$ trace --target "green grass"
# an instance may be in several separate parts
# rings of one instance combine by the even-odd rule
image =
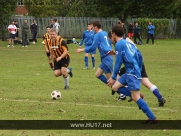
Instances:
[[[148,118],[139,110],[134,102],[129,103],[127,101],[117,101],[117,95],[112,96],[109,88],[93,76],[96,71],[91,69],[83,70],[84,64],[84,53],[76,54],[75,51],[78,46],[74,44],[68,44],[71,56],[70,68],[72,66],[74,76],[70,80],[70,91],[63,91],[64,83],[62,77],[57,78],[53,75],[53,71],[49,68],[48,60],[44,51],[44,47],[41,43],[41,39],[38,39],[38,43],[35,45],[31,45],[27,48],[22,48],[19,44],[14,48],[7,48],[7,42],[0,41],[0,119],[5,120],[74,120],[136,120],[134,119],[143,120]],[[181,120],[180,111],[181,113],[181,106],[180,101],[181,97],[180,90],[181,86],[180,81],[181,81],[180,70],[181,65],[180,60],[181,56],[180,49],[181,51],[180,40],[156,40],[156,45],[138,45],[138,47],[142,52],[147,71],[150,81],[156,85],[160,90],[162,95],[166,98],[167,102],[164,107],[158,107],[158,103],[156,98],[149,90],[142,86],[141,91],[145,96],[145,100],[156,116],[160,120]],[[135,135],[136,132],[139,135],[149,136],[164,135],[181,135],[181,131],[177,130],[129,130],[49,130],[39,130],[35,131],[31,130],[1,130],[0,134],[4,136],[20,135],[37,136],[53,136],[57,135],[68,136],[78,135],[85,136],[104,136]],[[50,95],[53,90],[60,90],[62,94],[62,98],[56,101],[52,100]],[[96,58],[96,64],[97,68],[100,63],[99,53],[97,51]],[[91,67],[91,60],[89,57],[89,63]],[[60,112],[61,110],[66,112]]]

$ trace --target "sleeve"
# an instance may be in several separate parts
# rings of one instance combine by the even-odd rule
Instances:
[[[84,32],[81,40],[79,44],[79,46],[83,46],[82,45],[85,39],[85,32]]]
[[[117,46],[118,45],[115,45],[116,55],[116,59],[115,63],[114,67],[115,65],[114,70],[112,75],[112,79],[116,80],[117,75],[118,75],[120,67],[121,67],[123,61],[121,56],[120,58],[120,56],[122,51],[121,48],[122,48],[121,45]]]
[[[90,52],[95,51],[98,45],[99,41],[99,36],[100,35],[96,34],[95,33],[93,42],[91,46],[88,46],[88,48],[85,48],[85,52]]]
[[[64,40],[62,40],[61,44],[62,48],[64,51],[68,51],[68,47],[66,41]]]
[[[155,28],[154,24],[152,27],[153,31]]]

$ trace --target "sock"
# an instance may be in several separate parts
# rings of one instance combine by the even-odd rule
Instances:
[[[94,69],[95,65],[95,59],[96,58],[92,57],[92,66]]]
[[[122,87],[118,89],[117,92],[119,94],[123,94],[127,96],[131,97],[131,93],[126,87]]]
[[[69,67],[68,69],[67,67],[67,73],[71,72],[70,71]]]
[[[69,86],[69,76],[65,77],[67,78],[63,77],[64,78],[65,86]]]
[[[88,57],[84,57],[85,67],[88,67]]]
[[[155,120],[156,118],[152,112],[149,108],[146,102],[141,98],[136,102],[137,104],[142,110],[150,120]]]
[[[154,84],[150,89],[157,98],[159,101],[162,97],[162,96],[159,91],[158,89]]]
[[[100,77],[96,77],[99,79],[104,83],[107,84],[107,78],[103,75],[98,76]]]
[[[49,63],[50,67],[53,68],[53,64],[51,63]]]

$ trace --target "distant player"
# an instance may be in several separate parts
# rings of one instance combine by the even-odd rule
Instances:
[[[82,37],[82,38],[79,44],[79,47],[82,47],[83,42],[85,45],[85,48],[87,48],[92,45],[93,40],[94,32],[92,29],[92,25],[90,24],[87,25],[87,30],[84,31]],[[90,53],[92,61],[92,68],[95,69],[95,59],[94,54],[96,54],[96,50],[95,50],[91,52],[85,52],[84,56],[85,68],[83,69],[87,69],[89,68],[88,61],[88,54]],[[84,42],[85,40],[85,43]]]
[[[101,63],[95,74],[96,77],[104,83],[107,84],[107,80],[111,77],[113,70],[113,59],[112,55],[107,54],[112,50],[111,44],[108,39],[107,32],[106,32],[101,29],[101,25],[100,21],[93,21],[91,24],[93,25],[93,29],[95,32],[95,33],[92,45],[85,48],[80,48],[76,50],[77,53],[84,52],[92,52],[96,50],[97,47],[100,53]],[[105,74],[107,76],[104,76],[104,72]]]
[[[8,32],[10,33],[9,42],[8,46],[6,47],[10,47],[10,44],[13,48],[14,46],[14,42],[17,30],[17,28],[14,23],[14,21],[12,21],[12,25],[11,23],[8,27]]]
[[[115,25],[112,29],[112,36],[117,43],[115,44],[116,60],[114,70],[112,77],[108,80],[108,85],[111,86],[112,86],[112,90],[117,91],[122,87],[123,87],[127,86],[128,92],[131,92],[131,95],[130,95],[132,98],[142,110],[146,115],[148,118],[149,119],[145,122],[143,123],[157,123],[156,117],[155,116],[149,108],[145,101],[140,97],[140,86],[141,76],[142,60],[142,56],[141,54],[134,45],[128,42],[124,39],[123,40],[124,28],[119,25]],[[126,69],[126,73],[124,74],[116,81],[116,78],[119,72],[119,69],[123,63]]]
[[[58,31],[57,33],[56,29],[52,29],[50,30],[51,38],[49,42],[50,48],[49,47],[50,51],[50,52],[54,60],[54,74],[57,78],[58,77],[62,75],[64,79],[65,83],[65,85],[64,89],[67,90],[69,89],[69,78],[68,73],[71,77],[73,76],[72,72],[72,68],[68,69],[68,67],[70,60],[70,55],[68,49],[68,47],[65,40],[60,36],[58,36]]]
[[[50,67],[51,69],[55,68],[53,66],[53,62],[52,64],[53,60],[51,54],[50,56],[50,51],[49,42],[51,38],[50,33],[50,28],[51,30],[50,26],[47,26],[46,28],[46,32],[43,36],[43,41],[45,48],[46,54],[48,58]]]

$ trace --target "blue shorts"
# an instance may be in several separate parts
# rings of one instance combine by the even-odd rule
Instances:
[[[92,51],[92,52],[85,52],[85,53],[96,54],[96,50]],[[85,49],[90,46],[85,45]],[[91,46],[91,45],[90,45]]]
[[[104,71],[105,74],[110,73],[114,72],[113,71],[113,59],[112,55],[107,55],[109,56],[104,56],[106,57],[102,58],[102,62],[99,67],[100,68]]]
[[[126,88],[130,91],[139,91],[140,90],[140,86],[141,80],[136,78],[135,76],[127,75],[128,74],[123,74],[118,80],[121,84],[129,86]]]

